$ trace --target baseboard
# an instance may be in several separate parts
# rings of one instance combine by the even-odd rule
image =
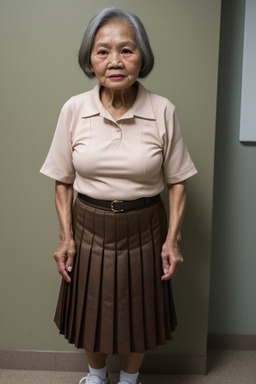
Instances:
[[[0,353],[0,369],[38,370],[81,372],[86,372],[88,369],[88,364],[84,352],[79,351],[75,352],[22,350],[2,350]],[[141,373],[156,374],[206,374],[207,366],[207,356],[203,355],[194,356],[174,355],[154,355],[150,354],[145,356],[143,364],[141,368]],[[208,349],[219,349],[256,350],[256,335],[236,335],[214,334],[208,334]],[[109,371],[115,373],[120,371],[120,360],[118,356],[112,356],[108,358],[108,365]]]
[[[256,350],[256,335],[238,335],[218,334],[209,334],[208,337],[208,349],[221,349],[242,350]]]
[[[37,351],[19,350],[4,351],[4,350],[0,352],[0,368],[5,369],[38,370],[59,371],[80,372],[84,372],[88,371],[88,364],[84,352]],[[206,374],[207,362],[207,356],[161,355],[151,355],[146,355],[142,366],[140,372],[150,374],[198,374],[202,375]],[[120,361],[118,356],[110,356],[107,361],[109,372],[116,373],[120,371]]]

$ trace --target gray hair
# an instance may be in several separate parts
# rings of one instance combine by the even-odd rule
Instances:
[[[95,37],[99,29],[104,25],[113,20],[126,20],[133,30],[138,47],[142,55],[142,64],[139,76],[141,78],[146,77],[151,71],[154,65],[154,58],[153,54],[145,28],[139,18],[135,15],[115,7],[107,7],[98,13],[90,22],[85,32],[79,51],[78,59],[80,67],[89,78],[93,78],[95,76],[90,59]]]

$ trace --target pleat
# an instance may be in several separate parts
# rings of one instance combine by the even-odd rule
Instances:
[[[81,286],[81,282],[79,279],[79,275],[86,280],[86,274],[80,272],[85,269],[82,262],[80,267],[80,255],[83,254],[83,248],[87,245],[83,242],[85,230],[84,229],[84,211],[77,208],[79,201],[76,201],[74,205],[73,213],[73,230],[75,234],[76,252],[72,273],[70,275],[71,279],[71,283],[66,283],[63,279],[62,281],[54,320],[59,328],[61,333],[65,335],[69,342],[77,344],[79,329],[79,308],[82,313],[81,302],[81,294],[84,290],[80,291]]]
[[[77,255],[77,259],[75,264],[74,277],[76,276],[76,295],[73,299],[76,300],[76,323],[75,345],[82,346],[81,340],[84,340],[84,322],[86,299],[86,295],[88,283],[88,279],[92,250],[92,246],[94,238],[94,214],[88,211],[84,213],[84,219],[82,226],[76,229],[80,235],[78,240],[76,238]]]
[[[146,344],[145,345],[145,349],[154,349],[156,345],[156,310],[155,304],[156,300],[155,295],[154,264],[154,254],[152,244],[151,234],[148,213],[146,210],[140,210],[139,215],[140,235],[141,257],[143,276],[143,290],[144,312],[144,331]]]
[[[116,305],[115,326],[115,330],[116,336],[115,341],[116,349],[120,351],[119,354],[125,354],[129,353],[130,349],[130,306],[129,283],[129,266],[128,251],[127,228],[127,214],[122,215],[116,215],[116,293]]]
[[[163,282],[163,294],[162,294],[164,305],[164,310],[165,332],[165,336],[166,340],[168,340],[172,339],[172,333],[175,329],[177,326],[177,320],[175,308],[174,304],[172,288],[172,284],[171,280],[168,280]],[[167,229],[166,222],[167,224],[165,209],[162,201],[160,201],[160,205],[161,209],[159,209],[159,217],[161,224],[162,228],[164,228],[163,232],[162,230],[162,234],[166,234],[162,238],[162,244],[165,240],[166,235],[167,231]]]
[[[164,344],[171,338],[171,333],[177,324],[172,293],[171,282],[161,282],[162,269],[161,262],[161,248],[166,236],[167,231],[165,210],[161,201],[142,209],[117,214],[89,207],[77,198],[73,211],[74,215],[73,221],[77,254],[71,276],[71,284],[62,281],[55,317],[55,321],[61,333],[72,343],[91,352],[101,352],[109,354],[127,354],[131,352],[144,352],[149,349],[156,349],[157,345]]]
[[[90,271],[87,278],[87,298],[84,313],[85,311],[84,330],[84,337],[88,346],[88,350],[91,351],[95,350],[97,328],[98,326],[98,318],[100,306],[99,304],[101,300],[101,291],[102,269],[102,261],[104,240],[103,240],[102,236],[104,225],[104,212],[100,210],[96,216],[95,214],[94,223],[94,235],[91,254],[89,267]]]
[[[162,344],[166,341],[166,336],[165,327],[162,326],[165,322],[164,317],[164,308],[163,291],[165,282],[161,281],[162,271],[161,249],[165,238],[167,229],[166,226],[166,217],[163,223],[160,222],[159,208],[157,211],[153,211],[150,216],[151,234],[153,244],[154,260],[154,265],[155,297],[155,304],[156,326],[156,338],[157,344]],[[158,228],[162,228],[161,232]]]
[[[115,336],[114,332],[115,310],[116,297],[115,299],[116,283],[115,279],[116,271],[116,248],[115,244],[116,240],[115,231],[115,215],[105,215],[104,224],[105,222],[104,235],[104,255],[103,262],[102,285],[101,313],[99,325],[99,333],[98,350],[107,353],[113,354],[115,349],[114,348]]]
[[[64,282],[64,280],[62,280],[61,283],[58,300],[57,303],[54,319],[54,321],[62,334],[66,333],[65,332],[64,325],[64,321],[65,305],[67,301],[66,298],[66,292]]]
[[[129,281],[130,289],[130,325],[131,349],[142,353],[145,349],[144,324],[144,313],[143,309],[144,305],[143,290],[143,279],[141,255],[140,241],[139,232],[139,227],[138,214],[135,210],[127,215],[128,221],[128,230],[129,242],[128,246],[129,252],[129,271],[130,277]]]
[[[82,248],[84,244],[83,240],[84,234],[84,227],[85,215],[83,211],[78,211],[77,210],[78,214],[74,223],[76,236],[75,238],[77,254],[75,260],[73,267],[73,270],[70,276],[71,278],[72,284],[66,282],[66,290],[68,293],[68,305],[66,309],[66,317],[67,315],[66,324],[66,332],[68,340],[73,343],[78,339],[79,329],[77,322],[79,322],[78,318],[79,302],[81,296],[78,294],[79,290],[79,284],[81,275],[81,271],[83,267],[81,260]]]

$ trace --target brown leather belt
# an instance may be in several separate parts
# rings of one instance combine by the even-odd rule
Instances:
[[[110,210],[116,213],[123,212],[128,210],[132,210],[140,208],[142,208],[147,205],[152,203],[158,199],[159,199],[160,195],[159,193],[158,195],[151,197],[145,197],[134,200],[112,200],[114,201],[106,200],[100,200],[89,197],[89,196],[78,193],[78,197],[84,202],[95,207],[107,210]]]

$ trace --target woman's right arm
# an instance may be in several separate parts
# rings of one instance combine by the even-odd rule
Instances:
[[[54,258],[56,262],[58,271],[61,274],[65,281],[69,283],[71,279],[68,273],[72,271],[73,263],[76,251],[75,248],[75,243],[73,238],[72,225],[72,211],[73,189],[73,185],[69,184],[63,183],[56,181],[55,190],[55,203],[60,225],[60,243],[58,248],[54,254]]]

